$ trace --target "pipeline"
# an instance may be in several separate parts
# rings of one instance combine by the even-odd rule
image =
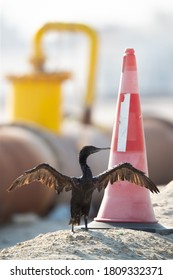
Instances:
[[[44,215],[53,207],[56,202],[56,195],[55,191],[44,186],[37,182],[33,183],[30,187],[24,187],[9,194],[6,190],[15,178],[17,177],[26,170],[32,168],[38,164],[44,162],[48,163],[58,170],[67,174],[72,175],[79,173],[76,156],[77,150],[74,139],[69,137],[61,136],[51,133],[47,130],[43,130],[36,126],[17,124],[0,125],[0,159],[1,157],[0,166],[0,223],[2,223],[10,218],[13,213],[25,213],[32,212],[40,215]],[[61,198],[63,201],[63,196]]]

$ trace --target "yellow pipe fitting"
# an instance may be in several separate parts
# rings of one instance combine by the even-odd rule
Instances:
[[[62,83],[67,80],[71,78],[71,74],[67,72],[53,72],[49,73],[41,72],[18,76],[12,75],[8,75],[7,79],[12,82],[13,86],[13,93],[11,97],[10,108],[11,106],[11,116],[12,121],[22,122],[27,123],[35,123],[56,133],[61,133],[62,116],[61,107],[62,102],[61,93]]]
[[[33,122],[49,129],[54,132],[61,132],[62,114],[61,110],[62,106],[61,91],[61,86],[63,82],[71,77],[70,73],[66,72],[51,72],[51,73],[44,71],[44,67],[45,57],[42,48],[42,39],[44,34],[49,31],[78,31],[83,32],[90,38],[90,47],[89,66],[87,86],[87,90],[85,98],[84,119],[85,123],[90,123],[90,116],[91,108],[94,98],[94,88],[96,64],[97,46],[97,36],[96,31],[86,25],[75,23],[47,23],[37,31],[34,37],[34,52],[31,61],[34,67],[35,71],[29,74],[18,76],[10,75],[7,77],[13,84],[13,91],[11,111],[11,117],[13,121]]]
[[[81,32],[86,34],[90,40],[90,45],[89,66],[87,82],[87,88],[85,98],[85,115],[87,115],[83,118],[86,119],[85,122],[89,122],[90,113],[89,113],[94,100],[94,93],[95,89],[94,88],[96,69],[96,63],[98,47],[98,37],[96,31],[92,28],[86,25],[78,23],[63,23],[53,22],[51,23],[47,23],[40,28],[36,33],[34,37],[34,51],[33,55],[30,60],[33,65],[35,70],[38,71],[43,71],[43,67],[45,60],[45,58],[42,47],[42,39],[44,34],[49,31],[64,31]]]

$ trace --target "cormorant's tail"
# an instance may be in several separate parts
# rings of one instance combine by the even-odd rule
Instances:
[[[80,215],[78,215],[70,219],[69,224],[70,225],[80,225]]]

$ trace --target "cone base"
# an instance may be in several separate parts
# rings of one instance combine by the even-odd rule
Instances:
[[[122,228],[135,230],[139,230],[149,232],[159,233],[160,234],[165,235],[173,233],[173,228],[157,223],[159,222],[149,223],[145,223],[137,222],[139,223],[129,222],[126,223],[122,222],[115,222],[117,223],[112,222],[106,223],[108,222],[103,223],[105,222],[92,221],[92,222],[88,224],[88,229],[112,229],[117,227],[118,228]]]
[[[151,220],[133,219],[134,220],[126,219],[118,219],[100,218],[96,217],[98,218],[94,218],[94,221],[98,222],[113,223],[128,223],[130,224],[135,223],[139,224],[139,223],[143,224],[142,223],[146,224],[157,223],[157,220],[153,218],[152,220],[150,219]]]

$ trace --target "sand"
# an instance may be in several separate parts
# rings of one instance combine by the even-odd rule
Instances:
[[[4,236],[0,238],[0,245],[2,249],[0,251],[0,260],[21,259],[71,259],[73,260],[82,259],[86,260],[101,259],[138,260],[162,260],[173,259],[173,234],[165,235],[161,235],[157,233],[152,233],[119,228],[103,230],[90,230],[87,232],[78,228],[74,234],[70,234],[70,230],[65,228],[64,224],[62,222],[62,229],[56,231],[57,222],[48,220],[38,219],[29,223],[28,230],[26,225],[19,227],[19,221],[17,227],[15,223],[2,229],[3,234]],[[151,195],[151,198],[156,217],[159,221],[160,224],[172,226],[173,228],[173,180],[166,187],[160,187],[160,195]],[[17,235],[22,240],[26,238],[27,240],[26,230],[29,238],[31,232],[36,236],[32,239],[20,242],[13,246],[9,247],[10,239],[13,235],[13,241],[17,241]],[[39,230],[46,233],[39,234]],[[22,229],[24,229],[22,236]]]
[[[0,259],[69,259],[75,260],[82,259],[88,260],[95,259],[147,259],[151,260],[166,259],[173,259],[173,240],[169,237],[164,237],[157,234],[128,230],[118,229],[110,230],[91,230],[87,232],[79,230],[74,234],[70,235],[68,230],[61,230],[53,233],[41,234],[32,240],[21,243],[19,243],[14,247],[2,250],[0,255]]]

